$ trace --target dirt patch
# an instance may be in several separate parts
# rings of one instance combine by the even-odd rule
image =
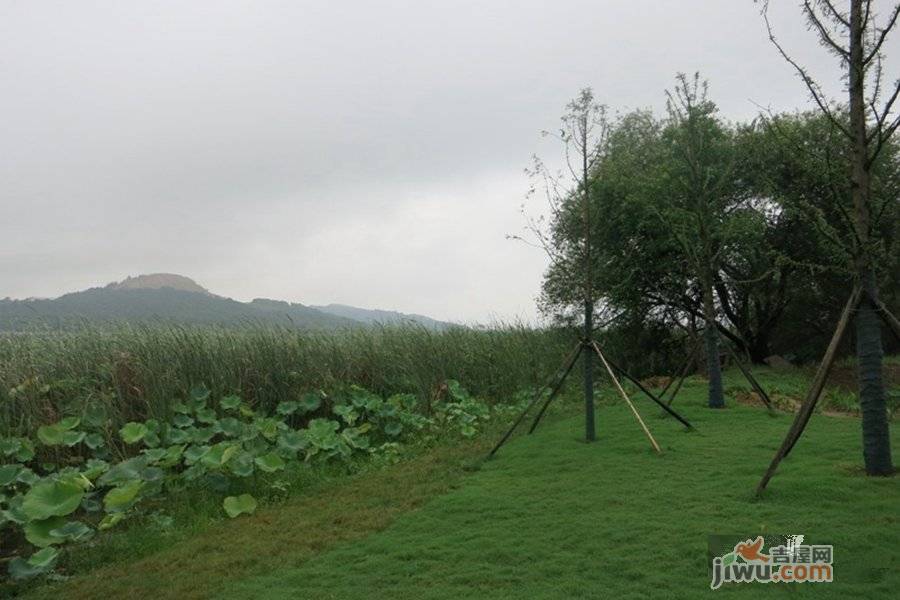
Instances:
[[[641,385],[649,389],[655,388],[659,388],[659,389],[667,387],[671,383],[673,378],[668,376],[653,376],[647,378],[640,381]]]
[[[765,406],[758,394],[754,392],[739,391],[734,394],[735,400],[740,404],[752,406]]]
[[[777,393],[773,393],[769,395],[773,408],[779,410],[787,412],[794,412],[799,409],[801,403],[800,399]],[[750,406],[766,408],[765,404],[757,393],[750,391],[738,390],[731,393],[739,404]]]

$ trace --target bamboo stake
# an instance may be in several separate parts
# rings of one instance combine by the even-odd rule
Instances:
[[[664,403],[644,386],[641,382],[633,377],[623,368],[610,359],[606,361],[617,371],[623,376],[634,384],[641,391],[669,414],[677,419],[688,429],[693,429],[693,426],[676,412]]]
[[[619,392],[633,413],[643,430],[647,436],[656,452],[661,454],[661,449],[640,416],[638,412],[620,384],[618,379],[596,343],[592,340],[591,345],[601,360]]]

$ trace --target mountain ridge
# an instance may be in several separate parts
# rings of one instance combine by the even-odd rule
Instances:
[[[172,273],[153,273],[134,276],[129,276],[125,279],[119,282],[113,282],[105,286],[109,289],[158,289],[163,287],[200,293],[211,294],[208,290],[189,277]]]
[[[386,325],[399,324],[415,324],[435,329],[443,329],[449,327],[450,323],[440,321],[424,315],[412,313],[403,313],[391,310],[362,308],[338,303],[331,303],[327,305],[311,305],[311,307],[327,313],[360,321],[369,324],[382,324]]]
[[[414,324],[435,329],[442,329],[451,325],[422,315],[408,315],[394,311],[367,309],[335,304],[318,307],[268,298],[255,298],[249,302],[243,302],[212,293],[189,277],[170,273],[153,273],[128,277],[124,280],[61,295],[55,298],[4,299],[0,300],[0,331],[21,331],[37,327],[64,328],[90,323],[121,322],[137,324],[154,323],[211,325],[239,325],[258,324],[282,326],[301,329],[345,329],[383,324]]]

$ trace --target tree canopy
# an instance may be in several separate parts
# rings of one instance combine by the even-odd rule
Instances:
[[[751,122],[729,123],[721,119],[700,78],[679,76],[677,88],[668,96],[668,112],[661,116],[642,109],[613,118],[598,161],[591,170],[592,236],[592,281],[604,316],[620,315],[620,321],[692,332],[704,328],[704,285],[711,287],[712,316],[723,339],[759,362],[775,352],[801,361],[817,357],[840,310],[851,274],[854,237],[846,162],[847,147],[831,120],[817,111],[767,115]],[[900,270],[900,169],[897,146],[888,142],[873,164],[873,255],[883,280],[887,304],[896,305],[896,279]],[[583,294],[572,273],[580,273],[581,214],[573,198],[563,199],[549,223],[549,237],[558,255],[545,274],[540,302],[543,313],[559,320],[571,320],[581,306]]]

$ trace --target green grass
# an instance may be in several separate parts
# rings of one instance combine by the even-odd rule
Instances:
[[[85,598],[102,597],[202,598],[417,598],[696,598],[710,593],[705,559],[708,534],[803,533],[808,542],[835,545],[835,584],[733,585],[714,593],[728,597],[763,593],[779,596],[890,597],[900,583],[900,478],[868,478],[861,474],[861,444],[858,418],[816,415],[791,457],[785,461],[762,499],[753,499],[752,491],[789,425],[791,417],[731,402],[725,411],[704,408],[705,386],[691,379],[675,404],[698,429],[689,433],[644,400],[636,402],[665,453],[656,456],[627,408],[620,402],[602,404],[598,411],[599,441],[588,446],[581,439],[583,425],[576,402],[570,401],[561,418],[551,419],[532,436],[517,436],[492,460],[473,470],[467,467],[491,445],[488,436],[468,444],[449,444],[394,467],[366,472],[319,487],[249,517],[211,525],[194,536],[135,560],[123,557],[116,563],[35,593],[41,597]],[[896,464],[900,440],[895,426],[893,439]]]
[[[755,366],[751,369],[754,376],[776,406],[786,410],[795,410],[807,395],[810,382],[816,371],[815,365],[808,365],[804,367],[781,370]],[[856,385],[856,358],[846,358],[834,364],[826,386],[817,404],[816,411],[823,411],[859,415],[859,403]],[[886,389],[888,409],[895,412],[900,394],[900,356],[885,356],[883,380]],[[724,384],[727,390],[733,394],[739,390],[748,393],[752,391],[752,387],[736,367],[724,372]]]
[[[202,507],[188,530],[166,541],[147,527],[137,526],[113,542],[119,554],[93,549],[94,555],[70,566],[78,570],[90,569],[64,581],[30,590],[30,597],[92,599],[97,597],[122,598],[126,597],[187,599],[212,597],[219,586],[235,579],[270,572],[275,560],[298,564],[337,544],[360,539],[388,527],[398,515],[413,511],[434,498],[454,489],[471,470],[473,465],[488,449],[494,436],[484,436],[473,441],[446,442],[416,453],[410,458],[396,465],[366,469],[348,476],[339,477],[327,472],[307,482],[308,486],[282,502],[261,507],[256,514],[232,520],[206,519]]]

